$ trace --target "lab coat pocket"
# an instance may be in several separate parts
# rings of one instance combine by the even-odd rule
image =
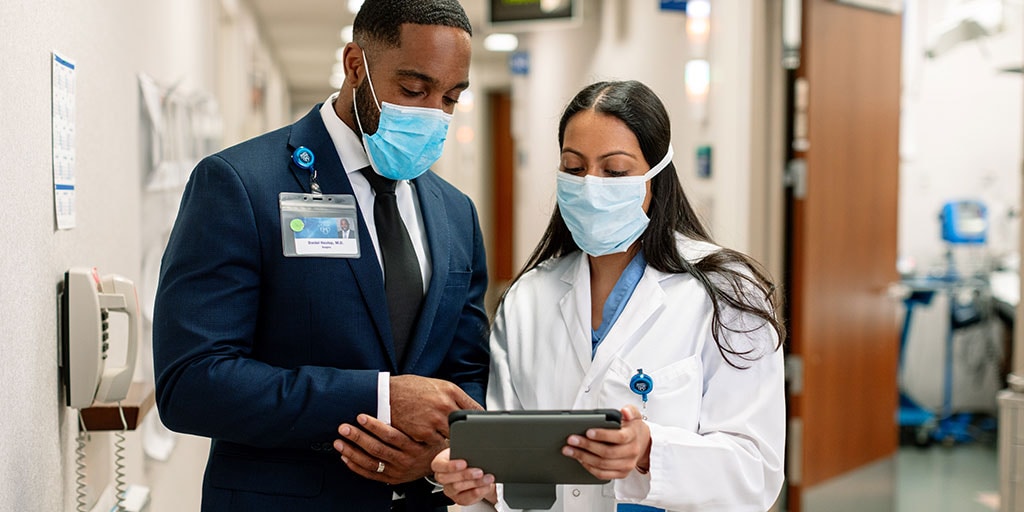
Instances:
[[[637,406],[650,422],[662,425],[680,427],[696,431],[699,420],[700,405],[702,398],[702,380],[700,376],[701,363],[698,355],[694,355],[659,368],[657,359],[635,360],[628,361],[619,357],[612,361],[602,384],[602,407],[620,408],[631,404]],[[640,369],[651,378],[652,384],[645,407],[642,396],[631,391],[630,382]]]

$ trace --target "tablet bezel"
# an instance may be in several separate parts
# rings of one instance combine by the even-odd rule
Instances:
[[[471,467],[477,467],[494,476],[498,483],[559,484],[601,484],[609,482],[593,476],[576,460],[561,453],[569,435],[575,434],[584,435],[589,428],[605,428],[618,429],[621,425],[621,412],[613,409],[595,409],[591,410],[455,411],[449,415],[451,459],[465,459]]]

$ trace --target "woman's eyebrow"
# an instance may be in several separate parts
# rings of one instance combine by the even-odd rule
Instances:
[[[629,157],[637,160],[637,156],[627,151],[623,150],[614,150],[607,153],[600,155],[597,159],[604,159],[613,156],[621,155]],[[562,153],[571,153],[582,157],[584,156],[581,152],[570,147],[563,147]]]

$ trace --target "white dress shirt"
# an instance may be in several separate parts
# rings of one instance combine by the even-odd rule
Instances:
[[[339,93],[336,92],[325,100],[320,110],[321,117],[335,147],[351,185],[383,273],[383,263],[373,213],[374,193],[368,181],[359,171],[370,165],[369,160],[360,139],[337,115],[334,109],[334,105]],[[395,191],[400,215],[410,236],[420,266],[425,295],[431,275],[431,270],[428,243],[418,200],[411,182],[407,180],[401,180],[397,182]],[[378,419],[390,425],[389,372],[380,372],[378,380]]]

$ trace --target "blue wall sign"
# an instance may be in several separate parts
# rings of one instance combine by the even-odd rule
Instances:
[[[518,51],[510,54],[509,61],[510,73],[513,75],[529,75],[529,53],[525,51]]]
[[[660,0],[660,9],[663,11],[670,11],[685,12],[686,8],[687,0]]]

